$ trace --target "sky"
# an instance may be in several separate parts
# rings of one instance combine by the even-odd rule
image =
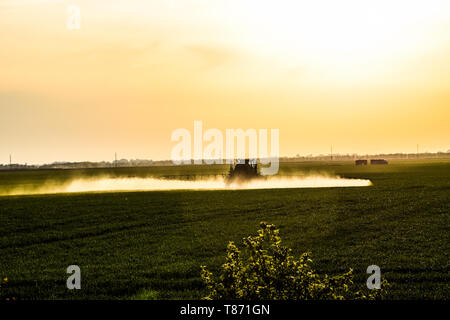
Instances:
[[[193,132],[193,120],[202,120],[204,129],[279,129],[280,156],[329,154],[331,144],[335,153],[353,153],[416,152],[417,143],[422,151],[447,151],[450,146],[450,1],[424,0],[258,1],[238,0],[0,0],[0,163],[9,163],[10,153],[14,163],[47,163],[55,161],[112,161],[116,151],[119,158],[138,159],[169,159],[175,143],[171,141],[171,132],[183,127]],[[71,30],[67,26],[69,5],[80,7],[80,29]]]

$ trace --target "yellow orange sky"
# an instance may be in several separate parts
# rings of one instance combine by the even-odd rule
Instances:
[[[193,130],[193,120],[202,120],[204,128],[278,128],[280,132],[280,155],[327,154],[332,144],[336,153],[415,152],[418,143],[423,151],[447,151],[450,147],[450,1],[354,0],[331,1],[173,0],[0,0],[0,163],[7,163],[12,153],[14,162],[40,163],[56,161],[111,160],[116,152],[123,158],[169,159],[174,143],[170,141],[171,132],[179,127]],[[81,11],[81,30],[69,30],[66,26],[68,5],[78,5]]]

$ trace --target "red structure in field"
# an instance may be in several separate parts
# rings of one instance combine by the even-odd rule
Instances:
[[[384,159],[371,159],[370,162],[371,165],[384,165],[388,164],[388,161]]]
[[[368,161],[366,160],[355,160],[355,165],[367,165],[368,163]]]

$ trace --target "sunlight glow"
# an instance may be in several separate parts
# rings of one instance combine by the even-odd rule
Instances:
[[[268,57],[279,57],[288,65],[305,65],[316,70],[320,74],[325,72],[327,77],[340,81],[347,79],[360,80],[361,76],[374,75],[391,67],[392,61],[397,61],[406,55],[411,58],[422,53],[424,46],[428,50],[441,40],[439,36],[445,37],[444,32],[431,37],[427,34],[430,30],[447,20],[450,12],[450,1],[423,1],[419,0],[407,1],[395,1],[383,0],[370,2],[358,0],[335,1],[331,0],[320,0],[318,1],[246,1],[239,4],[244,7],[237,16],[236,23],[239,23],[240,37],[246,42],[249,50],[257,51],[260,55]]]

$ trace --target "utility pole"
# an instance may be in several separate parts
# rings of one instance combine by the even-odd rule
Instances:
[[[330,151],[331,162],[333,159],[333,148],[331,144],[331,153]]]
[[[117,167],[117,154],[115,151],[115,156],[114,167]]]
[[[9,156],[9,160],[10,168],[12,166],[11,153]]]

